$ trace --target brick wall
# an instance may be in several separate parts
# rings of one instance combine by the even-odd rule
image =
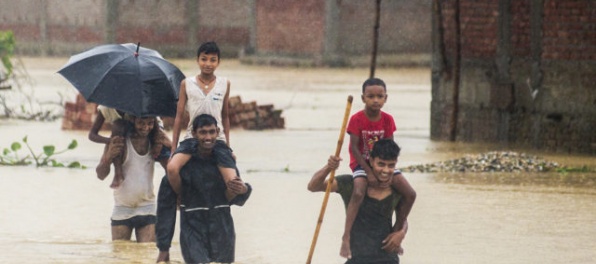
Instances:
[[[494,56],[496,51],[497,15],[498,0],[486,0],[482,1],[464,0],[460,0],[461,24],[461,39],[462,57],[469,58],[490,58]]]
[[[530,0],[518,0],[516,1],[512,1],[511,5],[512,15],[511,27],[512,35],[511,40],[512,50],[512,54],[517,57],[530,57]]]
[[[18,53],[30,55],[69,55],[80,52],[94,46],[110,42],[127,43],[141,42],[143,46],[159,50],[166,57],[184,57],[193,56],[197,45],[208,40],[218,41],[225,57],[236,56],[240,50],[251,50],[255,44],[256,51],[266,55],[296,55],[300,57],[321,56],[327,41],[337,46],[338,55],[369,55],[371,48],[375,1],[346,0],[289,0],[285,1],[265,0],[240,1],[234,0],[31,0],[0,0],[0,30],[13,30],[18,44]],[[428,53],[430,49],[430,1],[387,1],[382,1],[379,46],[379,54]],[[337,38],[331,41],[325,38],[325,26],[330,1],[334,2],[338,13]],[[114,16],[109,10],[111,5],[116,7]],[[113,22],[114,32],[108,27]]]
[[[385,0],[381,2],[381,12],[379,32],[379,53],[426,53],[430,52],[430,12],[431,10],[430,1],[405,1]],[[348,0],[343,0],[339,2],[339,45],[338,49],[345,54],[369,54],[371,51],[375,8],[374,1]]]
[[[249,38],[248,24],[250,11],[245,1],[221,0],[195,0],[196,6],[188,4],[194,1],[176,0],[146,0],[140,1],[128,0],[114,1],[116,9],[115,43],[141,42],[146,47],[157,49],[165,56],[186,57],[195,55],[198,44],[208,40],[214,40],[221,43],[222,52],[227,56],[236,56],[239,50],[247,45]],[[15,34],[19,52],[23,54],[38,55],[69,55],[80,52],[92,46],[107,43],[107,0],[21,0],[17,1],[7,0],[0,0],[0,30],[12,30]],[[188,22],[190,14],[196,15],[196,20]],[[189,39],[192,35],[196,39]]]
[[[291,0],[287,1],[269,0],[259,0],[257,6],[257,51],[265,53],[276,53],[298,55],[305,55],[322,53],[323,48],[323,40],[325,17],[325,5],[324,1],[314,0]]]
[[[543,58],[548,59],[571,60],[596,60],[596,1],[584,0],[567,1],[549,0],[545,0],[544,19],[545,28],[544,26],[543,52]]]
[[[519,146],[563,152],[574,152],[596,154],[596,88],[594,81],[596,66],[596,1],[586,0],[486,0],[482,1],[460,0],[461,40],[461,69],[459,86],[454,85],[455,64],[455,0],[440,1],[440,25],[443,30],[442,42],[445,50],[434,54],[433,62],[440,62],[443,55],[445,67],[433,67],[433,76],[439,76],[433,82],[433,91],[431,107],[431,138],[444,140],[450,137],[450,117],[454,109],[453,94],[459,89],[455,139],[463,141],[496,142]],[[503,34],[503,43],[499,42],[499,28],[510,30]],[[508,6],[508,14],[499,14],[500,5]],[[441,34],[438,29],[432,34]]]

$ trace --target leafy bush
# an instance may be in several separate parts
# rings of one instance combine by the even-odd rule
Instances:
[[[10,76],[12,74],[13,66],[11,62],[11,59],[14,53],[15,44],[15,40],[14,35],[12,31],[0,31],[0,60],[4,69],[0,68],[0,88],[2,85],[2,83],[6,81]]]
[[[51,145],[43,146],[43,153],[36,154],[27,142],[27,135],[22,140],[29,151],[29,154],[22,156],[19,151],[23,148],[20,142],[13,142],[9,148],[5,148],[0,156],[0,165],[13,166],[25,166],[35,162],[36,167],[50,166],[51,167],[57,167],[80,168],[84,169],[87,168],[76,161],[72,162],[67,165],[57,161],[53,158],[54,156],[76,148],[78,144],[76,140],[72,140],[66,149],[57,152],[55,146]]]
[[[22,62],[17,56],[15,61],[15,53],[16,43],[14,35],[11,31],[0,31],[0,118],[10,118],[37,121],[53,121],[63,116],[63,96],[59,93],[60,101],[42,102],[37,99],[34,93],[35,87],[33,80],[27,72]]]

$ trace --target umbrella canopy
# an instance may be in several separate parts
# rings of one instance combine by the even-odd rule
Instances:
[[[175,116],[180,84],[185,77],[183,73],[174,65],[167,61],[155,50],[139,47],[139,44],[128,43],[126,44],[110,44],[98,46],[89,50],[72,56],[67,64],[57,72],[67,79],[84,97],[88,101],[114,108],[136,116]]]

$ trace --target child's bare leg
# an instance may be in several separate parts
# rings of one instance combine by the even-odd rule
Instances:
[[[164,130],[160,129],[160,134],[161,132],[163,136],[161,138],[162,142],[160,143],[165,147],[169,149],[172,147],[172,143],[171,139],[167,136],[167,134]]]
[[[123,157],[122,152],[120,155],[113,159],[114,171],[114,177],[112,182],[110,185],[111,188],[118,188],[125,178],[122,166],[123,162]],[[126,136],[127,126],[127,121],[123,120],[118,120],[112,123],[112,133],[111,137],[120,137],[124,138]]]
[[[350,240],[352,227],[361,204],[365,195],[367,187],[367,177],[355,177],[353,180],[353,190],[346,214],[346,220],[345,224],[344,233],[342,237],[342,244],[340,250],[340,256],[347,258],[351,258]]]
[[[160,128],[154,137],[153,142],[153,144],[151,150],[151,154],[153,158],[157,158],[160,154],[164,146],[164,142],[166,137],[165,132],[163,132]]]
[[[107,155],[107,154],[109,150],[109,144],[106,144],[104,148],[104,152],[102,156],[102,158]],[[109,174],[102,175],[101,177],[98,173],[98,178],[103,181],[108,175]]]
[[[123,160],[121,155],[113,159],[114,171],[114,175],[112,183],[110,184],[110,188],[114,188],[115,189],[119,187],[120,185],[124,180],[124,174],[122,164],[123,164]]]

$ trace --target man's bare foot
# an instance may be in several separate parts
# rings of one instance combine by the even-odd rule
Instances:
[[[342,240],[342,244],[340,250],[340,256],[349,259],[351,259],[352,255],[351,256],[351,251],[350,246],[349,239],[345,240]]]
[[[156,261],[156,263],[160,264],[161,263],[169,263],[170,260],[169,255],[169,251],[160,251],[158,257]]]

